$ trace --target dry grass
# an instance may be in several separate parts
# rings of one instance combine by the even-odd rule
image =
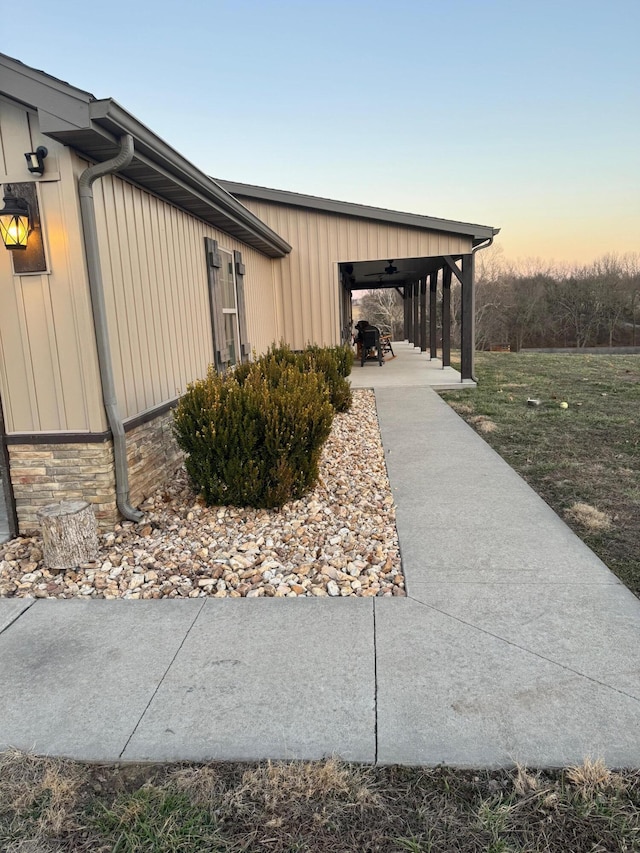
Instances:
[[[467,414],[471,414],[474,412],[474,408],[472,404],[458,401],[454,399],[449,401],[450,405],[455,411],[462,415]]]
[[[568,780],[584,798],[589,798],[597,792],[616,787],[620,788],[622,777],[608,769],[601,758],[593,760],[589,757],[584,760],[582,765],[568,769],[566,775]]]
[[[521,767],[493,772],[352,765],[333,759],[321,762],[144,766],[94,766],[12,753],[0,755],[0,851],[7,853],[238,853],[245,850],[272,853],[394,853],[398,851],[461,853],[487,851],[494,853],[597,853],[640,849],[640,777],[637,772],[612,772],[600,761],[587,760],[580,767],[550,772]]]
[[[495,431],[499,428],[496,423],[488,417],[484,415],[476,415],[476,416],[469,418],[469,422],[475,427],[477,431],[483,434],[487,434]]]
[[[609,530],[612,525],[612,521],[609,515],[586,503],[581,502],[577,502],[565,511],[565,517],[578,523],[588,532],[595,533]]]
[[[62,834],[74,832],[78,827],[75,811],[79,793],[87,778],[86,770],[79,764],[51,759],[41,759],[15,751],[0,753],[0,815],[12,814],[20,824],[18,816],[28,814],[32,817],[31,830],[35,838],[57,837]]]
[[[241,787],[235,791],[239,803],[259,800],[268,810],[277,810],[293,801],[308,801],[315,798],[343,797],[354,793],[354,772],[345,764],[334,759],[330,759],[325,762],[305,762],[290,764],[270,761],[244,773]]]
[[[382,801],[374,789],[375,777],[371,768],[348,765],[333,758],[322,762],[307,762],[293,763],[269,762],[245,771],[242,776],[241,783],[223,797],[223,809],[233,823],[261,830],[266,834],[275,830],[292,841],[300,836],[301,827],[305,825],[320,836],[333,833],[333,828],[337,826],[353,829],[357,822],[368,819],[376,823],[384,809]]]
[[[532,792],[538,791],[540,784],[540,779],[538,774],[530,772],[527,768],[517,764],[515,770],[513,781],[514,789],[519,796],[524,796]]]

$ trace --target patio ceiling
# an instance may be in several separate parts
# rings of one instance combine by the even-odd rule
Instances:
[[[428,274],[443,267],[446,262],[443,255],[413,258],[389,259],[354,262],[350,264],[341,264],[343,271],[348,265],[353,268],[348,286],[350,290],[373,289],[393,287],[399,286],[425,278]],[[397,273],[388,276],[384,271],[390,262],[399,269]],[[454,255],[454,260],[460,259],[461,255]]]

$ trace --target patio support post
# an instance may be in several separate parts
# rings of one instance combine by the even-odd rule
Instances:
[[[461,318],[461,380],[475,380],[475,300],[474,277],[474,254],[464,254],[462,258],[462,292],[461,299],[462,303]]]
[[[430,290],[429,309],[429,328],[430,350],[430,359],[437,359],[437,288],[438,272],[437,270],[430,273],[429,279],[430,283],[429,290]]]
[[[419,282],[414,282],[412,287],[413,297],[413,340],[414,346],[419,346]]]
[[[451,289],[452,271],[448,266],[443,269],[442,309],[442,367],[449,367],[451,362],[450,356],[451,346]]]
[[[405,284],[403,290],[404,326],[404,339],[410,342],[410,295],[411,291],[409,285]]]
[[[426,277],[421,279],[419,283],[420,291],[420,346],[421,352],[425,352],[427,348],[427,311],[426,288]]]

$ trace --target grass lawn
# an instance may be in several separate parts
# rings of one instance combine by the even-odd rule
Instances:
[[[442,393],[443,398],[521,475],[635,594],[640,596],[640,355],[593,355],[505,353],[477,353],[476,372],[479,384],[476,390]],[[540,400],[540,406],[527,406],[527,398]]]
[[[357,853],[486,851],[490,853],[571,853],[638,850],[640,827],[640,773],[612,773],[597,762],[562,771],[532,773],[521,769],[477,772],[446,769],[376,768],[328,762],[250,765],[230,764],[150,766],[99,766],[8,753],[0,754],[0,849],[5,853],[238,853],[242,851]]]

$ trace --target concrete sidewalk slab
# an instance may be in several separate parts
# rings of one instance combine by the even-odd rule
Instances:
[[[610,767],[640,766],[640,702],[545,659],[409,599],[394,600],[376,600],[378,731],[378,761],[382,764],[420,764],[432,766],[441,763],[464,767],[498,767],[518,762],[533,767],[551,767],[582,763],[585,756],[602,757]]]
[[[638,653],[638,639],[640,635],[640,607],[637,599],[623,585],[609,585],[597,588],[572,584],[555,584],[551,590],[548,585],[490,584],[454,584],[439,583],[412,585],[412,598],[442,613],[527,650],[640,700],[640,657]]]
[[[39,600],[0,637],[0,750],[10,747],[92,761],[117,760],[202,607],[202,601],[127,601]]]
[[[604,564],[575,535],[525,481],[444,402],[431,389],[423,388],[409,394],[399,388],[376,390],[376,399],[388,471],[397,508],[397,524],[403,559],[411,568],[407,581],[409,593],[411,583],[435,580],[434,571],[442,581],[465,577],[475,580],[545,580],[612,583],[612,576]]]
[[[428,387],[411,392],[384,388],[375,392],[387,465],[397,509],[397,525],[409,599],[400,602],[376,601],[378,700],[378,758],[381,763],[450,763],[462,766],[499,766],[517,761],[535,766],[557,766],[580,762],[587,756],[602,757],[612,766],[639,766],[640,744],[636,735],[640,718],[640,657],[637,646],[640,603],[542,500],[461,418]],[[402,679],[396,663],[403,650]],[[395,726],[400,738],[386,736]]]
[[[124,760],[213,760],[318,759],[336,754],[348,761],[375,762],[375,659],[372,599],[209,599],[124,752]]]
[[[34,599],[8,599],[4,598],[0,600],[0,634],[17,620],[23,612],[27,610],[34,603]]]

